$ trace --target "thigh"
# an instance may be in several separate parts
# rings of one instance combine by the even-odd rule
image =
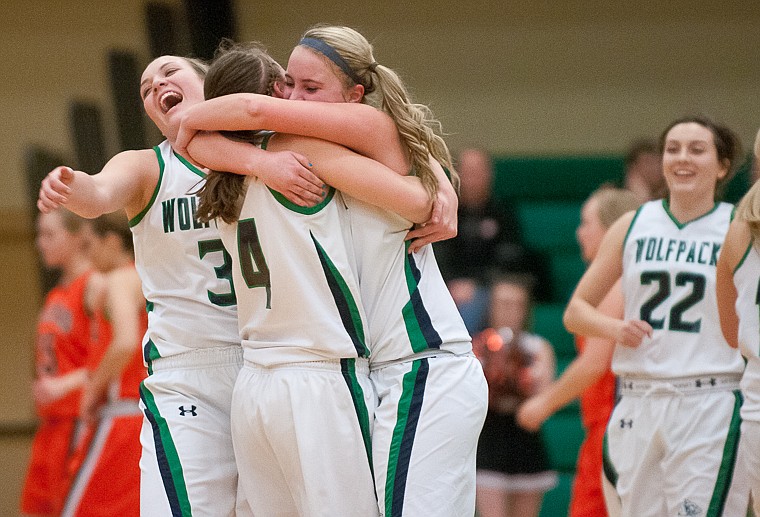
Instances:
[[[614,409],[607,427],[607,474],[613,482],[621,504],[621,515],[628,517],[657,517],[667,515],[663,490],[664,478],[661,463],[663,455],[663,445],[659,430],[662,414],[665,410],[666,398],[655,400],[644,397],[624,396]]]
[[[667,416],[667,452],[662,462],[665,475],[664,489],[668,500],[668,511],[673,514],[701,511],[708,515],[745,515],[749,490],[746,476],[733,475],[736,467],[741,423],[739,415],[741,403],[740,392],[725,391],[684,396],[674,403]]]
[[[60,510],[69,482],[67,474],[67,466],[74,443],[76,432],[76,420],[72,418],[55,421],[42,421],[33,439],[28,470],[21,497],[21,509],[23,513],[33,515],[57,514]]]
[[[386,516],[417,515],[442,516],[456,516],[473,514],[475,502],[475,476],[477,441],[487,410],[487,387],[479,362],[472,356],[443,356],[391,365],[371,373],[379,399],[373,437],[373,457],[378,500]]]
[[[117,515],[124,517],[140,517],[139,496],[139,484],[140,480],[139,461],[141,452],[140,437],[142,418],[139,414],[117,416],[103,416],[90,440],[80,446],[84,453],[72,486],[68,493],[62,516],[80,515],[84,512],[91,517]],[[137,401],[133,404],[137,411]]]
[[[235,391],[234,436],[244,484],[254,515],[286,515],[273,507],[273,499],[295,507],[298,515],[321,516],[352,515],[377,515],[371,465],[370,426],[374,411],[374,394],[368,376],[351,371],[350,367],[341,371],[316,367],[289,365],[288,367],[267,370],[244,368]]]
[[[744,420],[741,425],[741,435],[738,456],[737,468],[735,475],[740,476],[745,476],[748,482],[752,501],[753,509],[756,516],[760,516],[760,446],[760,421],[750,421]]]
[[[237,471],[232,444],[230,425],[230,413],[232,390],[239,366],[229,365],[215,367],[178,369],[155,372],[141,384],[141,408],[145,416],[141,432],[142,455],[140,460],[141,478],[141,515],[146,516],[174,514],[221,517],[234,515],[237,493]]]

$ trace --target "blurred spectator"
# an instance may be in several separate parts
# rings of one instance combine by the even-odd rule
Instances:
[[[625,158],[624,187],[634,193],[641,203],[651,200],[664,197],[666,193],[666,187],[662,169],[662,158],[657,141],[653,139],[646,139],[642,138],[635,141],[630,145],[626,153]]]
[[[540,433],[527,431],[516,424],[516,411],[521,402],[544,389],[552,382],[555,369],[555,359],[552,346],[543,338],[525,331],[531,310],[531,278],[524,275],[511,275],[498,278],[492,283],[487,328],[473,338],[473,350],[481,361],[489,387],[489,408],[478,446],[477,463],[477,510],[480,517],[534,517],[538,515],[544,493],[557,485],[557,474],[549,469],[548,456]]]
[[[461,179],[458,216],[458,235],[453,239],[435,243],[435,253],[443,276],[470,332],[474,332],[482,328],[484,313],[488,300],[487,292],[483,289],[489,275],[495,271],[506,272],[531,272],[542,280],[540,284],[542,292],[539,298],[544,299],[544,293],[550,293],[550,287],[544,281],[549,275],[541,273],[540,261],[531,255],[522,244],[518,218],[513,206],[505,200],[495,200],[491,192],[494,175],[492,158],[485,150],[469,148],[460,152],[458,160],[458,171]]]

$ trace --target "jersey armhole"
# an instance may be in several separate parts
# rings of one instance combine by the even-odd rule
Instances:
[[[165,167],[165,163],[162,156],[159,146],[154,146],[153,149],[157,157],[159,166],[159,177],[150,200],[146,206],[142,211],[129,221],[130,228],[137,226],[153,205],[157,197],[161,185]]]
[[[746,249],[743,254],[741,258],[733,270],[733,275],[737,274],[736,273],[743,264],[745,261],[754,245],[754,237],[752,237],[749,242]]]
[[[633,228],[636,221],[645,205],[641,205],[636,211],[627,230],[624,238],[622,246],[624,250],[627,243],[627,240]]]

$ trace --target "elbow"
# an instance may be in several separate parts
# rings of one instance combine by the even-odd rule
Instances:
[[[242,110],[245,114],[247,119],[251,121],[259,121],[262,114],[262,107],[260,102],[250,95],[246,95],[242,100],[243,103]]]
[[[88,219],[94,219],[106,213],[106,210],[99,206],[90,206],[78,207],[76,210],[71,207],[63,206],[75,213],[79,216]]]
[[[571,300],[565,310],[562,317],[563,324],[567,331],[571,333],[576,333],[575,322],[575,308],[572,300]]]
[[[418,224],[424,223],[430,220],[432,213],[432,200],[426,196],[420,196],[409,208],[409,212],[408,217],[411,222]]]

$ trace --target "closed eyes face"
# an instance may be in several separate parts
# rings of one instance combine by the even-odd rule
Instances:
[[[324,102],[352,102],[351,92],[346,86],[344,80],[341,76],[342,72],[325,57],[308,48],[298,45],[292,52],[288,62],[283,91],[285,98],[297,100],[308,100]]]

